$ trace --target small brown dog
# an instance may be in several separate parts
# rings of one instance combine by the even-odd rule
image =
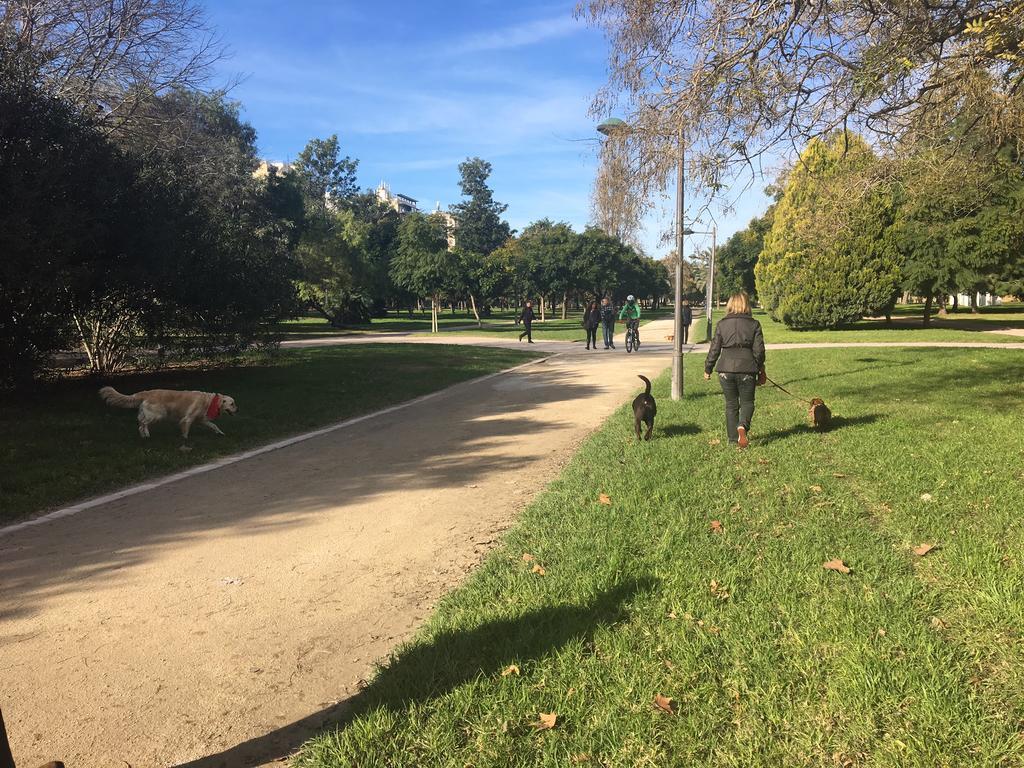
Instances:
[[[830,410],[821,398],[815,398],[810,401],[810,407],[808,415],[811,426],[817,429],[828,429],[831,423],[831,419],[832,415]]]
[[[651,394],[651,381],[644,376],[640,375],[646,386],[645,392],[637,395],[632,404],[634,414],[635,430],[637,439],[651,440],[657,408],[655,399]],[[641,437],[641,423],[646,424],[647,428],[645,436]]]
[[[165,418],[177,419],[183,439],[188,438],[191,425],[197,421],[221,436],[225,434],[213,422],[223,412],[232,415],[238,411],[234,398],[226,395],[196,391],[154,390],[141,391],[131,395],[123,395],[107,385],[99,390],[100,396],[108,405],[125,408],[138,408],[139,435],[146,439],[150,436],[149,425]]]

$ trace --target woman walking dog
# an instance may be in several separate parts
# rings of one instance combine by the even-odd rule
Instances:
[[[754,409],[755,389],[764,371],[765,347],[760,323],[752,317],[749,300],[746,294],[741,292],[730,297],[727,306],[727,314],[718,324],[706,359],[704,378],[709,381],[716,365],[725,402],[727,432],[729,443],[745,449],[749,443],[748,434]]]

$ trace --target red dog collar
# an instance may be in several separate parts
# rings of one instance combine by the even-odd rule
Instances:
[[[209,420],[214,420],[219,417],[221,408],[221,396],[218,394],[214,394],[206,413],[206,418]]]

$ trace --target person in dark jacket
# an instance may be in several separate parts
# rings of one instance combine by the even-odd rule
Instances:
[[[523,323],[525,330],[520,334],[519,339],[520,343],[525,336],[529,343],[534,343],[532,339],[532,323],[535,318],[535,314],[533,310],[531,301],[527,301],[519,317]]]
[[[688,300],[684,300],[682,304],[681,315],[682,330],[681,333],[681,343],[685,345],[688,343],[688,332],[693,319],[692,309]]]
[[[591,343],[596,351],[596,338],[597,330],[602,322],[601,310],[597,302],[593,301],[585,308],[582,324],[586,332],[587,338],[587,350],[591,349]]]
[[[614,334],[616,318],[616,309],[608,297],[603,298],[600,311],[605,349],[614,348]]]
[[[705,363],[705,379],[709,380],[716,365],[725,401],[727,431],[729,442],[743,448],[747,447],[751,419],[754,411],[755,388],[765,362],[765,347],[761,325],[751,315],[749,300],[745,292],[732,295],[727,304],[727,315],[718,323]]]

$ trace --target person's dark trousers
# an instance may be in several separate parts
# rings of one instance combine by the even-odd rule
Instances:
[[[525,330],[520,334],[519,339],[521,342],[524,337],[527,338],[530,343],[532,343],[532,321],[524,321]]]
[[[756,376],[749,374],[727,373],[719,373],[719,379],[725,400],[726,422],[728,439],[730,443],[738,443],[738,427],[742,426],[749,431],[755,403]]]
[[[685,345],[688,343],[688,335],[689,325],[684,322],[682,324],[681,343]]]
[[[587,340],[587,345],[588,349],[591,345],[596,349],[596,343],[597,327],[591,328],[586,328]]]
[[[613,339],[614,337],[614,322],[610,323],[602,323],[605,348],[614,347]]]

